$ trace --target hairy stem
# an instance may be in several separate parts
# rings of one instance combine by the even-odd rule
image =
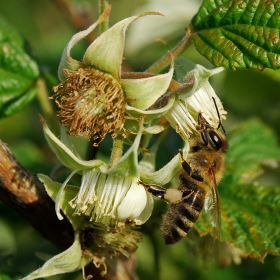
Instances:
[[[101,34],[106,31],[109,27],[109,17],[107,17],[104,21],[99,24],[99,34]],[[108,8],[109,4],[106,0],[99,0],[99,15],[103,14],[104,11]]]
[[[109,166],[111,166],[117,162],[121,157],[123,152],[123,140],[118,137],[113,140],[113,144]]]
[[[187,32],[186,36],[170,51],[172,54],[174,58],[174,60],[180,56],[191,44],[192,40],[191,41],[192,36],[190,32]],[[166,54],[147,69],[145,72],[152,73],[159,73],[167,67],[170,63],[170,55],[168,54]]]
[[[55,116],[55,112],[53,107],[48,99],[49,97],[45,81],[43,78],[39,78],[37,81],[37,88],[38,92],[37,97],[41,107],[48,122],[52,127],[55,131],[57,134],[59,131],[59,124],[57,119]]]

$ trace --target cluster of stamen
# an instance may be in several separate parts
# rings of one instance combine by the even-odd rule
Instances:
[[[111,75],[95,69],[85,68],[81,68],[76,71],[64,70],[68,78],[64,82],[53,88],[55,94],[53,97],[59,109],[58,116],[62,125],[68,128],[68,133],[75,136],[85,135],[89,139],[93,138],[95,147],[104,139],[107,133],[111,134],[112,138],[116,137],[122,129],[124,124],[124,95],[120,84]]]

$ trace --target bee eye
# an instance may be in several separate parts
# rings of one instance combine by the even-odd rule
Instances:
[[[211,130],[210,132],[209,130],[209,135],[214,144],[215,145],[217,150],[222,148],[222,144],[223,144],[221,139],[217,133],[213,130]]]

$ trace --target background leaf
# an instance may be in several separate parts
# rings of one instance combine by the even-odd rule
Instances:
[[[277,0],[267,1],[221,0],[221,1],[205,0],[197,13],[192,20],[191,24],[194,33],[193,40],[198,51],[216,66],[223,66],[231,69],[244,68],[256,68],[261,69],[266,68],[278,69],[280,65],[279,28],[280,23],[279,18],[280,8]]]
[[[27,53],[24,48],[24,42],[17,32],[7,25],[4,20],[0,17],[0,117],[6,117],[11,115],[23,108],[35,97],[36,93],[35,83],[39,73],[38,65]]]
[[[230,142],[230,147],[227,158],[228,164],[224,178],[219,186],[219,190],[221,205],[221,239],[228,244],[233,244],[237,247],[242,249],[247,255],[263,260],[267,253],[277,255],[280,253],[280,215],[280,186],[266,186],[258,183],[255,177],[262,172],[262,167],[261,163],[268,159],[272,162],[280,162],[280,149],[277,145],[276,137],[274,133],[260,122],[255,120],[252,120],[239,127],[229,136]],[[202,214],[202,218],[195,225],[201,235],[211,230],[207,221]]]

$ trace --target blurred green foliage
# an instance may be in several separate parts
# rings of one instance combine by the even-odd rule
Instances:
[[[206,249],[208,242],[207,236],[199,238],[194,230],[181,242],[173,246],[165,246],[159,230],[159,218],[165,206],[164,202],[157,201],[153,216],[143,227],[143,233],[153,233],[144,235],[144,242],[140,244],[137,252],[138,262],[138,275],[141,280],[150,279],[166,280],[171,279],[181,280],[190,279],[203,280],[218,279],[226,279],[230,280],[247,279],[278,280],[280,273],[280,259],[276,256],[267,256],[263,263],[250,258],[242,260],[240,265],[231,264],[227,267],[220,267],[213,256],[207,253]],[[48,88],[51,96],[51,88],[56,82],[56,74],[62,50],[72,35],[77,31],[67,16],[58,6],[59,1],[1,0],[0,5],[0,14],[5,18],[7,22],[22,34],[29,44],[40,66],[42,72],[47,73],[48,79]],[[252,117],[257,118],[270,127],[276,132],[276,138],[279,144],[280,128],[279,124],[280,114],[279,106],[280,102],[280,71],[267,70],[261,71],[244,70],[235,72],[227,70],[212,78],[212,84],[228,112],[228,117],[224,125],[229,132]],[[15,212],[0,201],[0,280],[17,279],[42,265],[43,262],[35,257],[34,252],[42,252],[52,255],[57,253],[57,249],[42,237],[25,221]],[[43,112],[38,102],[35,98],[30,105],[14,115],[0,120],[0,139],[8,145],[16,156],[27,169],[35,173],[49,174],[57,162],[54,155],[50,151],[44,139],[38,114]],[[167,45],[156,44],[151,40],[149,47],[143,48],[139,45],[133,54],[128,55],[124,66],[135,71],[142,71],[178,42],[184,33],[184,28],[189,22],[191,18],[187,17],[181,21],[181,25],[175,25],[172,31],[163,24],[162,28],[167,30],[166,35],[163,39],[167,41]],[[112,0],[111,24],[125,17],[138,13],[137,9],[152,1],[146,1]],[[162,144],[167,152],[158,158],[159,166],[170,158],[180,147],[181,143],[176,134],[172,132]],[[273,169],[266,167],[266,172],[258,179],[265,185],[275,185],[280,186],[279,168]],[[79,9],[84,8],[90,10],[93,19],[97,18],[97,0],[69,1]],[[211,67],[210,63],[191,47],[183,56],[196,63]],[[53,280],[74,279],[82,279],[81,272],[48,278]],[[155,1],[158,5],[158,11],[162,10],[162,5],[176,5],[176,1]],[[74,52],[77,57],[81,57],[82,51],[87,46],[85,41],[83,45],[78,45]],[[255,141],[267,141],[255,134]],[[106,140],[100,150],[106,154]],[[194,6],[198,1],[184,0]],[[141,36],[149,31],[143,29]],[[180,69],[180,63],[176,62],[176,67]],[[279,216],[279,212],[270,214]]]

